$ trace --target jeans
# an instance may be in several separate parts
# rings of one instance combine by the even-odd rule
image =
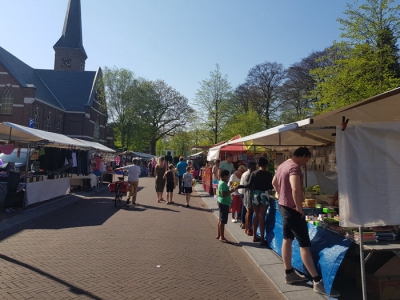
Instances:
[[[178,175],[178,193],[184,193],[183,182],[182,183],[183,175],[181,176],[182,175]]]
[[[245,221],[246,209],[244,205],[244,195],[242,194],[240,194],[242,198],[242,202],[241,215],[241,223],[244,224],[245,224]]]

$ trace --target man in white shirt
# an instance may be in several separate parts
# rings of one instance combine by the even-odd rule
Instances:
[[[137,158],[132,160],[133,165],[124,166],[124,167],[117,168],[114,170],[123,170],[127,169],[128,171],[129,195],[128,193],[127,205],[129,203],[131,195],[132,197],[132,204],[135,205],[136,203],[137,194],[139,179],[140,173],[141,175],[141,170],[139,166],[138,167],[138,162]]]

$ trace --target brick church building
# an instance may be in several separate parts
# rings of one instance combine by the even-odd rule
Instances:
[[[102,75],[100,67],[97,71],[85,71],[85,63],[87,56],[82,41],[81,4],[79,0],[69,0],[64,26],[62,31],[62,35],[53,47],[55,52],[54,70],[35,69],[26,64],[0,46],[0,122],[10,122],[39,129],[63,134],[72,137],[97,142],[109,146],[107,142],[107,113],[105,102],[100,96],[100,86],[99,81]]]

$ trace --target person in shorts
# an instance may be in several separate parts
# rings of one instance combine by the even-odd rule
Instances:
[[[175,181],[176,183],[175,174],[175,166],[172,164],[170,164],[168,168],[169,169],[164,175],[164,179],[166,179],[166,186],[167,200],[166,204],[172,204],[174,203],[172,199],[173,197],[173,191],[175,187]]]
[[[281,164],[278,168],[272,182],[276,192],[279,194],[279,210],[281,214],[283,223],[283,231],[282,258],[285,270],[285,283],[290,284],[303,281],[307,281],[307,278],[294,270],[291,263],[292,259],[292,243],[295,237],[299,244],[301,257],[302,261],[313,279],[313,291],[320,294],[326,294],[321,275],[319,275],[312,257],[310,246],[311,246],[307,225],[302,207],[303,198],[302,181],[302,174],[301,167],[306,165],[311,155],[310,151],[305,147],[299,147],[294,153],[292,157]],[[330,296],[335,298],[341,295],[332,288]]]
[[[191,172],[192,168],[191,166],[187,166],[186,169],[186,173],[183,174],[182,178],[184,190],[186,201],[186,207],[189,208],[190,208],[189,202],[191,197],[192,189],[192,184],[193,176]]]
[[[218,184],[218,201],[219,211],[218,232],[216,238],[220,241],[224,243],[229,243],[229,241],[225,239],[224,232],[225,226],[227,223],[229,211],[229,208],[232,202],[231,195],[234,192],[238,189],[238,185],[234,188],[230,188],[228,185],[228,181],[231,173],[227,170],[222,170],[220,174],[221,178]]]

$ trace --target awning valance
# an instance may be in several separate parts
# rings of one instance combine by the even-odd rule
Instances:
[[[70,137],[60,134],[27,127],[9,122],[4,122],[0,124],[0,140],[5,140],[10,141],[30,143],[31,142],[44,142],[46,146],[66,148],[76,148],[89,149],[90,146]]]

